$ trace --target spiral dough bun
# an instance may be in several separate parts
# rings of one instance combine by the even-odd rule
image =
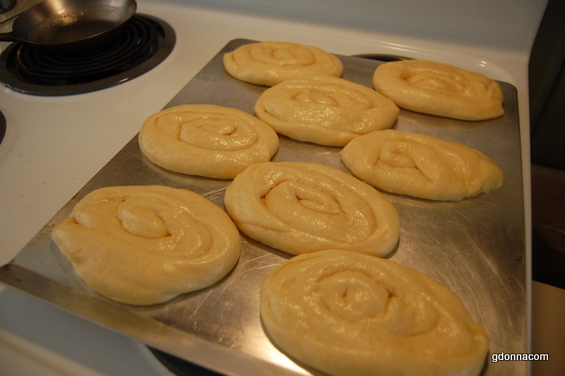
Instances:
[[[344,71],[343,63],[335,56],[316,47],[293,43],[272,41],[262,41],[264,42],[246,44],[231,52],[226,53],[223,58],[224,68],[230,75],[242,81],[265,86],[273,86],[287,79],[303,75],[322,74],[340,77]]]
[[[358,253],[345,252],[340,250],[326,250],[294,257],[273,271],[262,283],[260,309],[263,324],[272,341],[285,353],[306,364],[331,375],[403,375],[408,376],[477,375],[481,372],[488,349],[488,337],[484,329],[472,319],[457,296],[444,285],[420,273],[389,260]]]
[[[373,74],[373,86],[378,92],[391,99],[400,107],[409,110],[434,115],[462,120],[477,121],[500,117],[504,114],[502,90],[497,82],[479,73],[469,71],[446,64],[422,60],[404,60],[385,63],[379,66]]]
[[[143,305],[165,302],[181,294],[208,287],[222,278],[235,266],[240,254],[241,240],[238,230],[223,210],[203,197],[191,191],[161,186],[117,186],[98,189],[85,196],[74,208],[70,216],[52,230],[52,237],[62,253],[68,258],[78,275],[95,291],[111,299],[128,304]]]
[[[340,78],[324,75],[310,75],[289,79],[264,91],[254,107],[256,116],[267,123],[278,133],[297,140],[332,146],[344,146],[355,137],[372,131],[390,128],[398,116],[399,110],[394,102],[370,88]]]
[[[374,132],[354,139],[340,152],[340,156],[345,165],[360,179],[384,191],[432,200],[449,201],[458,201],[483,193],[491,192],[503,186],[503,173],[500,167],[482,152],[464,145],[421,134],[391,130],[383,130]]]
[[[144,123],[138,137],[140,148],[145,156],[154,163],[164,168],[175,172],[212,178],[231,179],[251,164],[270,160],[279,148],[279,140],[275,131],[265,123],[244,111],[222,106],[203,104],[179,105],[178,106],[163,110],[149,117]]]
[[[300,254],[330,248],[337,248],[352,251],[364,252],[383,257],[392,250],[398,241],[399,235],[399,219],[396,209],[374,188],[350,175],[331,167],[319,164],[299,162],[267,162],[251,166],[236,177],[226,191],[224,201],[227,212],[241,231],[250,237],[264,244],[291,254]]]

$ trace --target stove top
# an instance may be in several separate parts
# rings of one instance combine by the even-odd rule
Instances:
[[[110,43],[87,53],[63,54],[48,52],[19,42],[13,43],[0,55],[0,82],[12,89],[27,94],[47,96],[55,96],[86,93],[114,86],[132,79],[150,70],[163,61],[173,49],[176,39],[175,33],[171,26],[164,21],[154,17],[138,14],[131,19],[121,35]]]

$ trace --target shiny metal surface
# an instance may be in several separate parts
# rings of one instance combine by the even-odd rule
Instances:
[[[259,317],[259,289],[261,281],[277,266],[290,256],[244,237],[241,257],[235,269],[225,278],[210,288],[181,296],[166,304],[144,307],[137,307],[116,303],[95,294],[75,275],[70,265],[50,239],[51,228],[67,216],[74,205],[90,191],[108,185],[160,184],[193,190],[222,207],[224,191],[230,182],[171,173],[154,165],[141,155],[135,137],[37,234],[12,262],[0,269],[0,281],[114,330],[127,334],[156,348],[222,373],[235,375],[252,374],[273,375],[296,374],[320,374],[315,371],[298,365],[278,351],[264,334]],[[490,353],[526,353],[527,281],[522,176],[517,94],[513,85],[501,83],[505,96],[505,116],[494,120],[472,123],[402,111],[394,129],[424,133],[465,144],[483,151],[503,168],[506,184],[496,192],[455,203],[435,202],[382,193],[397,207],[401,222],[400,244],[389,258],[397,262],[420,271],[450,287],[461,299],[475,320],[485,327],[491,339]],[[253,104],[265,88],[233,79],[223,70],[222,54],[250,41],[234,39],[166,106],[190,103],[208,103],[234,107],[253,114]],[[274,157],[275,161],[307,161],[327,164],[347,172],[338,155],[341,148],[317,146],[281,137],[280,151]],[[340,56],[346,68],[343,78],[371,87],[371,76],[379,62],[353,57]],[[526,375],[526,362],[491,362],[488,357],[483,375]]]
[[[20,13],[12,25],[12,31],[8,33],[0,33],[0,40],[7,41],[19,42],[51,52],[59,53],[64,52],[84,52],[102,46],[117,37],[124,26],[136,12],[137,4],[135,0],[99,0],[95,2],[79,2],[72,0],[46,0]]]

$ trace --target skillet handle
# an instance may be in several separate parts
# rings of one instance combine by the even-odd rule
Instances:
[[[14,32],[9,32],[5,33],[0,33],[0,41],[2,41],[13,42],[18,40],[13,33]]]

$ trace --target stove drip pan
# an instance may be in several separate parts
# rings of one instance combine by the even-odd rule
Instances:
[[[176,41],[175,31],[166,22],[151,16],[137,14],[128,23],[122,34],[115,40],[90,52],[77,54],[54,54],[19,42],[13,43],[0,55],[0,82],[12,89],[27,94],[47,96],[55,96],[85,93],[103,89],[117,85],[144,74],[162,62],[171,53]]]

